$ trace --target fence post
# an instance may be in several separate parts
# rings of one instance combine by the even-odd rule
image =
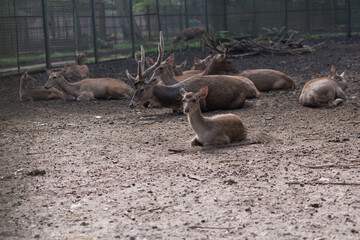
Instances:
[[[187,0],[184,0],[185,15],[185,27],[188,28],[189,26],[188,15],[187,4]]]
[[[287,4],[287,0],[284,0],[284,20],[285,34],[283,35],[287,36],[288,34],[288,15],[287,11],[288,13]]]
[[[347,0],[346,4],[346,8],[347,14],[346,12],[347,18],[347,37],[351,37],[351,9],[350,2],[352,1],[348,0]]]
[[[205,0],[205,14],[206,28],[207,33],[209,29],[208,28],[209,23],[208,22],[208,0]]]
[[[49,33],[49,25],[48,8],[48,4],[47,0],[43,0],[42,2],[43,20],[44,33],[45,49],[46,64],[46,68],[49,69],[51,68],[51,61],[50,52]]]
[[[91,0],[92,2],[92,21],[93,29],[94,45],[94,50],[95,62],[98,63],[98,51],[97,42],[96,25],[96,15],[95,0]]]
[[[227,20],[227,13],[226,2],[228,1],[223,1],[224,5],[223,4],[224,12],[224,28],[226,29],[223,29],[227,31],[228,27]]]
[[[159,0],[156,0],[156,4],[157,16],[158,24],[159,32],[162,31],[161,22],[160,11]]]
[[[73,23],[74,39],[74,44],[75,52],[78,51],[78,42],[77,25],[77,3],[76,1],[78,0],[74,0],[72,1],[73,3]],[[75,61],[77,64],[77,57],[75,53]]]
[[[135,56],[135,41],[134,30],[133,15],[133,11],[132,0],[129,0],[130,12],[130,20],[131,34],[132,50],[132,54],[134,58]]]
[[[20,67],[19,54],[19,50],[18,35],[17,20],[16,11],[16,7],[15,0],[13,0],[13,4],[14,16],[15,30],[16,46],[16,53],[17,61],[18,73],[20,73]]]

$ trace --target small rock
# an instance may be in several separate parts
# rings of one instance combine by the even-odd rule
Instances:
[[[310,204],[309,206],[315,208],[320,208],[321,206],[321,204],[317,203],[312,203],[314,204]]]
[[[353,100],[357,99],[357,96],[351,96],[350,99]]]

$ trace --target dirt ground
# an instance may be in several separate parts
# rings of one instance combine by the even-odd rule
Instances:
[[[263,93],[259,99],[247,100],[244,108],[232,111],[220,111],[205,113],[209,115],[230,112],[240,115],[249,133],[249,142],[255,139],[259,133],[267,133],[274,140],[261,144],[243,145],[237,144],[225,147],[190,147],[190,140],[194,135],[184,115],[173,114],[169,109],[128,108],[129,100],[118,100],[79,102],[61,100],[33,102],[19,102],[18,85],[20,76],[1,78],[0,136],[0,239],[227,239],[360,239],[360,74],[360,38],[328,40],[317,48],[313,54],[278,56],[256,56],[232,60],[239,71],[256,68],[273,68],[287,73],[296,80],[297,86],[295,90]],[[303,84],[312,78],[329,75],[331,64],[335,65],[339,73],[346,71],[348,81],[347,102],[335,108],[312,109],[299,105],[298,100]],[[136,72],[135,59],[129,59],[90,65],[91,77],[114,77],[125,79],[125,69]],[[193,55],[204,57],[208,53],[195,50],[175,54],[178,64],[185,58],[191,63]],[[43,85],[47,77],[44,72],[31,74]]]

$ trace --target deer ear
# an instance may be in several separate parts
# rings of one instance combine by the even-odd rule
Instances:
[[[183,88],[180,89],[180,94],[184,97],[187,93],[185,89]]]
[[[48,76],[52,74],[52,71],[48,69],[46,69],[46,73]]]
[[[201,88],[197,94],[199,98],[205,98],[208,94],[208,86],[204,86],[206,87]]]
[[[155,63],[153,59],[149,57],[146,57],[146,62],[148,66],[153,66]]]
[[[62,66],[61,72],[64,73],[65,73],[67,68],[66,67],[65,65],[63,68]]]
[[[185,60],[181,63],[180,68],[183,70],[184,69],[187,63],[187,60]]]
[[[176,65],[174,61],[174,53],[172,53],[166,60],[167,63],[171,65],[172,68],[175,68],[176,66]]]

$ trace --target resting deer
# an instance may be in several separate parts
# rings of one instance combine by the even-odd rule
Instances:
[[[340,75],[337,74],[334,65],[331,68],[331,76],[327,77],[313,79],[307,82],[304,86],[301,94],[299,98],[300,104],[307,107],[335,107],[340,103],[346,100],[346,96],[344,92],[347,87],[347,82],[345,79],[344,72]]]
[[[184,60],[180,65],[176,65],[175,61],[174,60],[174,53],[172,53],[168,58],[167,60],[171,67],[174,74],[174,76],[179,76],[183,75],[183,72],[187,62],[187,60]]]
[[[212,55],[208,55],[207,57],[203,59],[199,59],[199,58],[195,56],[194,59],[194,64],[191,68],[191,70],[205,70],[209,63],[211,59]]]
[[[30,87],[30,85],[32,85],[37,81],[26,72],[22,75],[22,76],[20,80],[20,86],[19,91],[20,101],[30,101],[43,100],[62,99],[63,97],[63,93],[55,88],[51,89],[46,89],[43,87]]]
[[[239,116],[232,114],[228,114],[218,115],[210,117],[203,117],[200,107],[200,100],[206,98],[208,94],[208,88],[209,87],[205,86],[195,93],[193,92],[186,92],[183,87],[179,90],[182,96],[183,108],[184,113],[187,114],[190,125],[197,135],[195,137],[191,142],[191,146],[201,146],[223,144],[228,144],[232,142],[245,140],[247,134],[246,130]]]
[[[77,64],[69,66],[69,67],[64,66],[61,70],[62,73],[65,78],[70,79],[80,80],[81,79],[89,78],[89,69],[87,65],[83,65],[83,64],[86,60],[87,51],[85,51],[81,54],[80,54],[76,51],[77,60]]]
[[[63,91],[67,94],[73,96],[77,101],[97,99],[109,99],[113,98],[117,99],[128,98],[132,98],[133,90],[130,86],[123,82],[117,79],[109,78],[90,78],[79,81],[80,82],[70,83],[63,77],[61,72],[52,72],[49,70],[47,70],[49,77],[44,87],[47,89],[57,86]]]
[[[255,85],[257,89],[261,92],[271,91],[272,90],[291,89],[295,88],[295,81],[291,77],[286,74],[279,71],[274,70],[270,69],[256,69],[252,70],[248,70],[244,71],[238,75],[243,76],[251,80]]]
[[[177,44],[181,41],[182,42],[186,41],[186,42],[192,39],[197,38],[201,40],[202,40],[203,35],[206,33],[206,29],[203,27],[188,27],[190,28],[186,28],[180,31],[172,42],[171,46],[170,47],[170,52],[172,52],[172,51]]]
[[[141,47],[141,60],[136,59],[138,65],[136,77],[131,76],[126,69],[126,73],[129,79],[133,81],[136,88],[136,90],[131,100],[130,107],[134,107],[138,105],[148,102],[178,111],[182,108],[180,89],[183,88],[189,91],[197,91],[203,87],[208,85],[210,94],[201,101],[201,107],[203,111],[208,111],[222,109],[233,109],[242,107],[245,102],[245,94],[240,82],[238,80],[230,78],[223,79],[220,81],[216,77],[200,76],[197,78],[193,78],[168,86],[156,84],[159,80],[155,73],[152,76],[149,80],[145,79],[160,66],[163,55],[164,45],[162,34],[160,31],[160,42],[158,48],[159,54],[156,63],[145,70],[145,56],[143,47]]]
[[[207,35],[207,38],[204,37],[204,42],[211,48],[215,51],[215,55],[210,59],[208,65],[204,71],[192,70],[186,71],[186,74],[179,76],[172,76],[171,78],[167,76],[160,79],[167,85],[170,85],[184,80],[194,76],[212,75],[216,75],[220,74],[224,72],[229,73],[236,73],[237,71],[232,65],[228,57],[228,52],[227,47],[224,51],[217,48],[213,35],[211,38]],[[168,67],[167,68],[167,64],[173,65],[176,63],[172,63],[173,57],[170,56],[167,60],[161,63],[158,69],[160,72],[157,74],[161,76],[161,71],[166,71]],[[151,58],[147,57],[146,60],[148,65],[151,66],[155,63]]]

